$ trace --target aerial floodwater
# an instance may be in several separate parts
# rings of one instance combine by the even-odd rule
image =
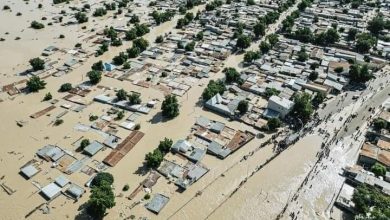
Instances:
[[[0,5],[0,215],[3,220],[26,219],[178,219],[233,219],[292,219],[390,219],[390,87],[389,42],[390,12],[388,3],[380,1],[250,0],[109,0],[1,0]]]

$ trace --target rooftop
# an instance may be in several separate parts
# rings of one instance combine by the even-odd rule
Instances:
[[[156,194],[153,198],[146,206],[147,209],[157,214],[160,212],[169,201],[169,197],[167,197],[161,194]]]

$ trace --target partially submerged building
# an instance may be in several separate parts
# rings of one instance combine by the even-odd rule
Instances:
[[[147,203],[145,207],[149,210],[156,214],[158,214],[165,206],[169,201],[169,197],[166,196],[161,194],[156,194],[151,200],[149,203]]]

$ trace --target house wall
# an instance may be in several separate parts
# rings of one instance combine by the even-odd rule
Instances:
[[[281,117],[283,118],[289,113],[291,109],[287,109],[277,103],[276,103],[271,100],[269,100],[268,104],[268,108],[273,110],[279,112]]]

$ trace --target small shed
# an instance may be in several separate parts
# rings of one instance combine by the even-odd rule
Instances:
[[[67,195],[68,193],[72,198],[77,199],[78,199],[85,193],[85,189],[82,187],[75,184],[71,184],[69,188],[66,191]]]
[[[70,182],[65,176],[61,175],[59,176],[55,179],[55,183],[62,188],[63,187],[65,186]]]
[[[220,134],[224,128],[225,126],[225,124],[220,122],[214,121],[216,122],[212,123],[210,130],[216,133]]]
[[[104,141],[104,145],[105,145],[113,149],[115,149],[120,142],[121,142],[121,138],[114,135],[111,135],[107,137]]]
[[[103,145],[100,143],[96,141],[91,142],[88,146],[84,148],[84,153],[89,154],[87,155],[93,156],[103,148]]]
[[[55,182],[51,183],[41,189],[41,194],[47,199],[51,200],[55,198],[60,195],[61,191],[61,189]]]
[[[20,173],[28,179],[29,179],[36,175],[39,171],[33,164],[28,164],[30,165],[25,166],[20,169]]]
[[[53,160],[51,161],[56,161],[60,159],[61,157],[65,155],[65,152],[60,148],[56,146],[52,145],[47,145],[37,151],[37,155],[44,159],[48,161]]]
[[[169,201],[169,197],[167,197],[161,194],[156,194],[153,198],[146,206],[147,209],[157,214],[162,210]]]

